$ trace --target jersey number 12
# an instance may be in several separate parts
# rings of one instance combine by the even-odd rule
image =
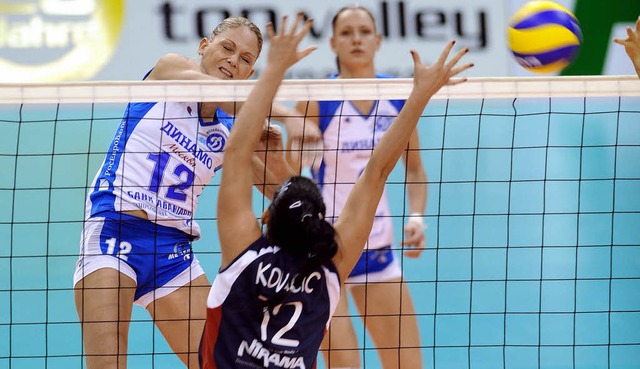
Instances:
[[[183,182],[173,185],[167,187],[166,198],[184,202],[188,196],[184,193],[192,186],[195,176],[193,171],[189,169],[186,165],[180,164],[173,169],[173,174]],[[147,159],[154,162],[154,168],[148,189],[156,194],[159,192],[166,167],[171,155],[168,153],[163,151],[162,153],[149,153]],[[186,178],[183,177],[186,173]]]
[[[267,308],[264,309],[264,314],[261,326],[261,341],[268,341],[267,333],[267,329],[271,316],[278,315],[282,307],[289,305],[294,307],[294,311],[292,316],[287,324],[276,332],[271,339],[272,344],[290,347],[296,347],[300,344],[299,340],[283,338],[284,335],[293,328],[301,315],[303,307],[302,302],[298,301],[275,305],[271,311]]]

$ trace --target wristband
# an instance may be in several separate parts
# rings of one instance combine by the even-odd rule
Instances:
[[[423,214],[417,213],[412,213],[408,216],[407,223],[415,223],[420,225],[423,230],[428,228],[426,224],[424,222],[424,218]]]

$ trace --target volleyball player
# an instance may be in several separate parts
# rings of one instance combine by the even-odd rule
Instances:
[[[360,313],[365,319],[365,326],[377,348],[384,369],[406,367],[422,368],[419,331],[411,294],[402,280],[402,272],[398,258],[394,251],[394,229],[388,200],[385,191],[378,207],[366,248],[352,272],[346,280],[346,284]],[[324,156],[319,170],[314,170],[312,174],[321,187],[329,218],[334,219],[342,213],[354,184],[371,158],[372,149],[394,124],[394,120],[405,103],[401,100],[370,100],[366,101],[324,101],[299,103],[296,108],[306,114],[308,121],[318,125],[323,134]],[[369,10],[361,6],[340,8],[332,20],[333,32],[330,42],[338,64],[337,78],[380,78],[389,77],[376,73],[374,59],[381,44],[381,35],[377,32],[374,17]],[[426,245],[424,217],[427,200],[427,175],[421,162],[419,138],[417,130],[411,134],[407,149],[403,154],[403,162],[406,168],[407,196],[410,214],[404,228],[405,255],[417,259]],[[344,290],[329,332],[323,344],[325,360],[330,368],[359,368],[360,364],[358,342],[349,313],[347,292]],[[296,158],[292,156],[292,166],[300,168]]]
[[[635,28],[627,27],[626,29],[628,37],[625,39],[614,38],[614,42],[624,46],[627,54],[631,60],[637,73],[638,77],[640,77],[640,15],[636,21]]]
[[[222,164],[223,150],[233,122],[221,109],[234,113],[233,104],[188,102],[174,103],[129,103],[104,161],[90,188],[86,204],[86,220],[81,241],[80,255],[74,276],[76,306],[81,323],[87,368],[126,368],[128,334],[133,303],[146,309],[171,348],[189,368],[198,368],[197,351],[206,313],[206,299],[210,284],[192,250],[192,241],[200,237],[200,226],[193,220],[200,194]],[[176,80],[247,79],[254,73],[253,66],[260,54],[263,41],[261,30],[245,18],[235,17],[223,20],[210,35],[200,41],[197,50],[200,57],[194,60],[174,53],[163,56],[146,76],[145,80]],[[307,128],[304,133],[308,139],[313,132]]]
[[[467,50],[461,51],[447,61],[454,42],[449,43],[435,64],[430,67],[424,66],[416,52],[412,52],[414,63],[414,86],[395,122],[381,139],[350,194],[342,213],[333,225],[325,220],[326,210],[319,188],[311,179],[295,176],[284,182],[276,193],[263,219],[266,224],[266,235],[262,232],[252,208],[251,174],[244,170],[250,163],[261,133],[261,128],[274,96],[287,68],[311,52],[311,48],[297,52],[297,45],[310,28],[310,21],[297,33],[300,15],[290,30],[284,25],[275,36],[272,27],[267,28],[270,44],[267,67],[240,112],[226,148],[225,169],[222,174],[218,204],[218,226],[222,256],[221,269],[213,283],[207,302],[207,319],[200,347],[201,368],[313,368],[317,359],[317,353],[331,317],[337,305],[341,287],[361,255],[371,229],[385,182],[405,148],[429,99],[442,85],[462,82],[449,79],[472,65],[456,65]]]

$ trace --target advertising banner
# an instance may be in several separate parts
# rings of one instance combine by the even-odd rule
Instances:
[[[241,15],[249,18],[263,30],[266,22],[274,22],[276,26],[284,14],[292,15],[301,12],[314,19],[314,26],[305,42],[320,47],[314,54],[290,70],[288,78],[323,78],[336,72],[335,57],[330,48],[331,24],[334,13],[351,2],[331,0],[305,2],[282,0],[255,0],[233,1],[208,0],[0,0],[0,82],[38,82],[92,80],[139,80],[164,53],[177,53],[196,58],[196,48],[200,39],[209,35],[218,22],[228,16]],[[377,71],[407,78],[412,73],[412,62],[408,51],[412,47],[420,52],[424,62],[437,55],[448,40],[457,38],[459,47],[470,47],[469,59],[477,65],[467,74],[472,77],[530,75],[515,63],[505,41],[508,18],[526,0],[448,0],[444,2],[428,0],[362,0],[357,3],[369,8],[376,18],[378,31],[383,37],[382,46],[376,56]],[[624,27],[632,24],[640,11],[640,0],[624,0],[606,2],[611,14],[606,17],[601,16],[600,2],[579,0],[557,0],[594,26],[583,25],[586,41],[578,61],[567,70],[570,74],[632,74],[633,70],[621,47],[616,47],[609,40],[616,35],[624,36]],[[256,65],[257,76],[265,63],[262,57]]]

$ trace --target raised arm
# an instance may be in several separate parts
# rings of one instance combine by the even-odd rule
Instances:
[[[455,41],[451,41],[446,47],[435,64],[429,67],[422,64],[420,57],[413,49],[411,52],[414,63],[414,78],[413,88],[403,108],[394,123],[384,135],[374,150],[370,159],[364,171],[357,181],[338,220],[335,225],[339,246],[339,253],[333,258],[343,280],[349,274],[362,252],[373,222],[376,209],[383,191],[386,180],[406,147],[420,117],[430,98],[445,84],[451,85],[463,82],[465,79],[452,80],[451,78],[472,66],[472,64],[456,65],[468,49],[464,49],[455,54],[448,62],[447,60]]]
[[[146,79],[149,80],[220,80],[217,77],[204,73],[199,65],[192,60],[180,54],[166,54],[160,58]],[[303,142],[308,145],[315,145],[321,141],[321,134],[317,126],[307,126],[296,110],[279,103],[272,103],[270,115],[272,119],[284,123],[287,130],[287,134],[290,140]],[[244,102],[219,102],[213,103],[216,107],[220,107],[228,113],[234,115],[240,110]],[[253,74],[253,68],[250,73],[248,77]]]
[[[199,65],[192,60],[180,54],[166,54],[160,58],[145,80],[203,80],[208,81],[220,80],[220,78],[204,73]],[[209,112],[221,107],[226,112],[233,115],[239,109],[241,105],[236,102],[207,102]]]
[[[149,80],[218,80],[220,79],[203,72],[198,64],[192,60],[182,55],[170,53],[162,56],[158,61],[147,78]]]
[[[625,40],[616,38],[615,37],[614,42],[624,46],[627,54],[631,60],[637,73],[638,77],[640,77],[640,15],[636,22],[635,26],[635,30],[630,27],[626,29],[628,37]]]
[[[306,117],[297,110],[285,106],[280,104],[274,103],[272,109],[272,118],[285,124],[287,132],[288,142],[293,142],[294,145],[303,146],[306,148],[317,148],[322,145],[322,134],[316,124],[310,124]],[[311,162],[305,156],[307,166],[311,166]]]
[[[225,149],[225,159],[218,198],[218,228],[220,240],[223,268],[236,258],[240,253],[260,236],[261,231],[252,208],[252,195],[253,173],[250,169],[263,129],[264,122],[269,112],[274,97],[287,69],[301,59],[313,51],[316,47],[310,47],[298,52],[297,46],[311,27],[311,21],[307,21],[302,29],[297,33],[298,24],[303,18],[299,15],[289,31],[286,17],[282,19],[280,32],[276,35],[271,24],[267,26],[267,33],[270,40],[270,47],[266,68],[249,95],[247,101],[240,110]]]
[[[308,102],[304,101],[296,103],[296,110],[297,117],[289,119],[295,121],[298,127],[302,127],[304,137],[307,137],[310,132],[319,134],[319,140],[302,140],[291,137],[287,139],[286,159],[291,167],[297,174],[301,173],[303,168],[310,167],[317,170],[322,160],[322,134],[319,128],[318,118],[319,110],[318,103],[313,101]]]
[[[282,134],[280,127],[272,124],[269,124],[264,127],[258,148],[255,152],[253,161],[254,181],[256,186],[265,197],[272,199],[274,193],[281,183],[296,174],[286,161],[284,155],[284,148]]]

